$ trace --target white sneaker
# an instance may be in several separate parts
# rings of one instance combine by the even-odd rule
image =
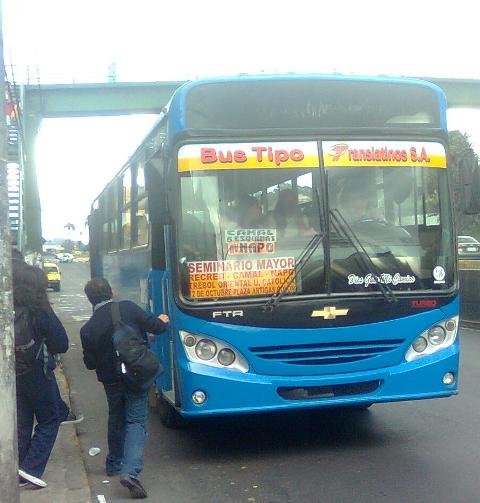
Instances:
[[[77,424],[83,421],[84,420],[84,416],[80,413],[76,415],[74,414],[70,411],[66,419],[61,422],[60,425],[73,424]]]
[[[18,472],[19,476],[23,478],[25,480],[38,487],[43,488],[47,486],[47,483],[41,479],[38,478],[28,473],[21,469],[19,469]]]

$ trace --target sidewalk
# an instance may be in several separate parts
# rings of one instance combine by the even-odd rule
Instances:
[[[24,488],[20,488],[20,503],[92,503],[91,494],[85,467],[76,433],[75,425],[61,425],[54,449],[42,479],[48,483],[47,488],[34,490]],[[64,400],[69,404],[68,384],[61,369],[57,369],[56,374],[61,393]]]

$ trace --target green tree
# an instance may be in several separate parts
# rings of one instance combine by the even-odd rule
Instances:
[[[452,183],[452,189],[454,212],[458,235],[470,235],[475,237],[480,240],[480,215],[464,215],[462,204],[464,197],[462,183],[462,174],[460,170],[460,161],[466,156],[473,155],[478,162],[478,155],[474,153],[473,148],[468,135],[457,130],[449,132],[449,150],[448,165],[450,172],[450,179]]]

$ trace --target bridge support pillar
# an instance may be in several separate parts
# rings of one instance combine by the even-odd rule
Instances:
[[[24,177],[24,224],[26,239],[25,250],[40,252],[42,251],[42,244],[41,207],[37,178],[35,160],[35,146],[37,134],[41,123],[41,116],[32,111],[26,110],[24,116],[24,157],[23,161]],[[52,187],[52,191],[62,190],[62,187]],[[56,197],[53,192],[52,197]]]

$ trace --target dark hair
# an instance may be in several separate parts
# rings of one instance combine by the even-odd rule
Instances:
[[[260,218],[256,218],[258,221],[252,220],[249,214],[249,210],[253,208],[259,209],[261,213],[261,203],[259,199],[253,196],[249,195],[242,195],[239,199],[236,208],[238,211],[239,216],[238,219],[238,223],[243,227],[250,227],[254,226],[259,223]]]
[[[88,299],[93,306],[105,301],[112,299],[113,295],[111,287],[107,280],[104,278],[94,278],[85,285],[84,291]]]
[[[297,224],[299,229],[305,228],[302,218],[303,214],[298,206],[298,194],[293,190],[288,188],[286,189],[282,189],[278,194],[277,202],[273,211],[274,220],[278,229],[282,230],[286,228],[288,217],[293,217]],[[288,214],[290,210],[294,210],[292,214]]]
[[[33,309],[50,310],[50,305],[46,291],[47,285],[47,279],[43,271],[24,262],[19,260],[12,260],[12,278],[13,298],[14,306],[26,306]]]

